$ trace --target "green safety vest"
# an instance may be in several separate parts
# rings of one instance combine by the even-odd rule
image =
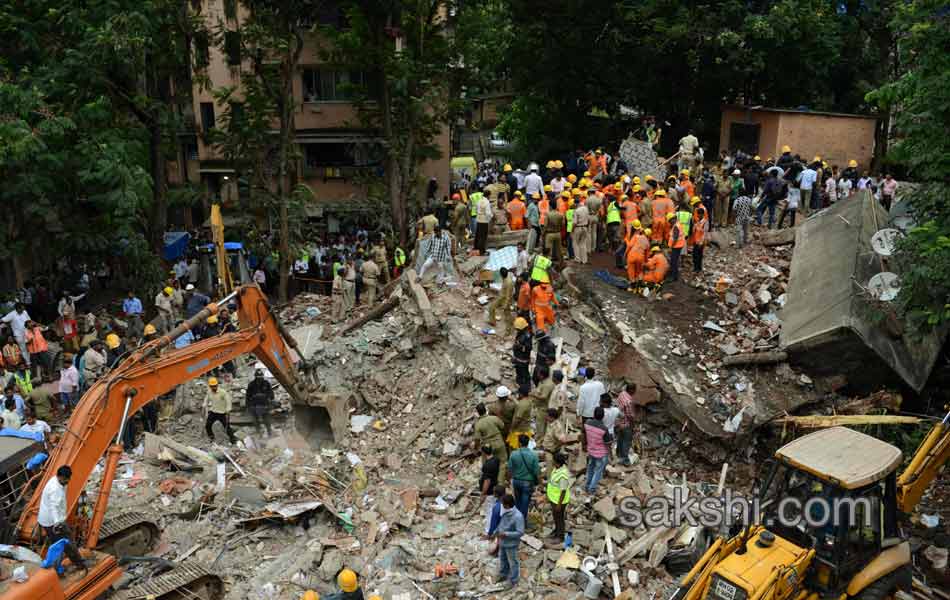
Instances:
[[[573,220],[574,212],[574,208],[570,208],[566,211],[565,216],[567,224],[566,227],[567,233],[571,233],[573,229],[574,225]]]
[[[470,212],[470,216],[473,217],[477,216],[477,205],[480,199],[483,198],[483,194],[480,192],[473,192],[469,197]]]
[[[546,493],[549,500],[553,503],[557,504],[560,500],[561,490],[558,486],[559,481],[570,480],[570,475],[566,465],[553,470],[549,478],[546,489]],[[564,492],[564,504],[568,504],[570,500],[570,485]]]
[[[607,209],[606,222],[607,224],[614,223],[618,223],[621,221],[621,217],[619,208],[615,202],[611,201],[608,205]]]
[[[16,385],[20,390],[24,396],[30,394],[33,390],[31,380],[31,376],[29,371],[25,371],[25,376],[21,377],[15,373],[14,377]]]
[[[677,211],[676,216],[678,220],[681,224],[683,229],[684,235],[688,237],[690,233],[690,221],[692,217],[691,213],[686,211]]]
[[[402,267],[405,263],[406,258],[404,251],[400,247],[396,247],[394,251],[394,263],[396,267]]]
[[[331,277],[335,277],[338,273],[339,269],[342,268],[342,264],[337,262],[334,262],[332,266],[332,272]]]
[[[535,260],[532,270],[531,279],[545,283],[549,283],[550,281],[547,271],[550,266],[551,266],[552,262],[547,256],[539,255]]]

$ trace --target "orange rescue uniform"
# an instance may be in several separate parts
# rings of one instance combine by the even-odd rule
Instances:
[[[539,214],[539,222],[542,226],[546,224],[547,218],[547,214],[550,209],[550,204],[548,199],[545,197],[538,202]]]
[[[532,303],[535,314],[537,330],[541,331],[546,329],[548,325],[553,325],[555,320],[555,315],[552,303],[557,304],[557,301],[549,284],[540,284],[535,286],[532,292]]]
[[[705,230],[709,219],[703,218],[701,220],[697,210],[694,209],[692,219],[692,229],[690,233],[689,244],[691,246],[698,245],[702,245],[704,241]]]
[[[507,209],[509,217],[509,225],[511,230],[520,230],[525,228],[525,221],[526,207],[524,202],[516,198],[508,202]]]
[[[670,248],[677,248],[682,249],[686,244],[686,236],[682,224],[678,221],[674,221],[668,237],[667,243]]]
[[[628,197],[622,204],[624,223],[628,225],[639,218],[639,204],[633,199]]]
[[[646,263],[643,279],[645,282],[658,284],[662,283],[669,269],[669,263],[665,256],[662,252],[658,252],[650,257]]]
[[[650,244],[646,236],[641,232],[635,232],[632,237],[628,245],[627,255],[626,259],[628,280],[632,283],[640,280],[643,276],[643,270],[646,259],[646,255],[649,250]]]
[[[656,242],[665,241],[670,231],[670,226],[666,216],[669,213],[674,212],[674,208],[672,202],[668,197],[661,196],[654,198],[653,205],[653,224],[651,236],[651,240]]]
[[[517,301],[517,309],[520,311],[530,311],[532,306],[532,290],[530,285],[527,281],[521,284],[519,289]]]

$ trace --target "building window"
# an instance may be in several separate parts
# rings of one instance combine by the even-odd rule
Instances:
[[[303,93],[305,102],[322,102],[351,101],[356,98],[360,90],[366,87],[370,79],[367,74],[361,71],[334,70],[328,69],[304,68],[302,72]]]
[[[215,115],[214,104],[210,102],[202,102],[200,105],[202,128],[203,133],[207,134],[215,128]]]
[[[240,102],[229,102],[230,114],[230,122],[232,126],[243,124],[245,114],[244,111],[244,104]]]
[[[382,148],[379,144],[371,142],[354,143],[328,142],[326,143],[303,144],[305,165],[308,170],[318,170],[328,168],[351,167],[357,169],[365,169],[375,167],[382,163]]]
[[[210,62],[210,42],[208,33],[205,29],[196,33],[194,38],[195,58],[194,58],[196,67],[200,69],[208,66]]]
[[[336,28],[344,28],[348,26],[345,13],[339,2],[332,0],[328,0],[322,3],[317,10],[316,19],[319,24]]]
[[[241,64],[241,39],[240,32],[236,31],[226,31],[224,35],[225,51],[227,59],[227,64],[230,66],[236,66]]]

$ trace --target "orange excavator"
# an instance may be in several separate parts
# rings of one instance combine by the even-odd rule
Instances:
[[[122,451],[122,433],[130,418],[145,405],[182,384],[247,353],[254,353],[291,395],[297,428],[312,442],[331,441],[346,433],[347,409],[341,397],[320,393],[314,370],[303,358],[297,345],[275,315],[257,286],[242,286],[219,302],[212,304],[164,336],[138,348],[85,393],[68,422],[67,429],[40,474],[31,483],[32,494],[20,513],[16,531],[19,544],[42,554],[45,549],[37,519],[42,490],[60,466],[69,465],[73,476],[67,487],[67,520],[89,568],[85,571],[70,567],[61,578],[53,569],[5,558],[0,560],[0,600],[93,600],[104,594],[123,573],[115,556],[105,550],[148,551],[157,541],[159,528],[140,515],[124,515],[112,521],[105,520],[111,490]],[[181,598],[215,600],[223,594],[222,580],[199,565],[186,564],[119,593],[119,597],[165,600]],[[202,324],[230,302],[237,303],[239,330],[204,339],[178,350],[171,345],[178,336]],[[105,455],[103,474],[94,507],[86,503],[85,482]],[[20,565],[26,567],[28,580],[16,584],[9,574]]]

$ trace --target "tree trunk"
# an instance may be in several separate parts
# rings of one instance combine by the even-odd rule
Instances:
[[[288,172],[287,166],[288,158],[288,147],[292,125],[287,115],[289,102],[285,100],[280,103],[280,127],[278,193],[279,211],[279,280],[278,295],[279,301],[283,303],[288,301],[288,293],[290,264],[290,242]]]
[[[167,180],[164,157],[162,152],[163,132],[160,118],[153,115],[152,121],[148,124],[149,136],[149,146],[150,172],[153,182],[151,216],[149,227],[149,242],[154,251],[160,254],[163,247],[163,238],[167,223]]]

